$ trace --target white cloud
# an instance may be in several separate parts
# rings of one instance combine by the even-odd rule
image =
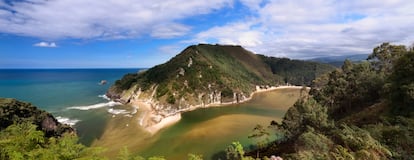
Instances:
[[[366,54],[371,52],[373,47],[383,42],[403,43],[407,45],[413,43],[414,39],[414,21],[410,21],[414,18],[414,1],[406,0],[366,1],[353,0],[347,1],[321,0],[271,0],[263,5],[259,5],[259,8],[254,11],[258,15],[254,18],[248,17],[244,19],[229,23],[222,26],[216,26],[201,32],[194,36],[196,40],[205,41],[212,43],[221,43],[225,42],[230,43],[240,44],[257,53],[294,58],[310,58],[325,55]],[[245,5],[250,4],[249,0],[242,0]],[[254,7],[258,7],[257,3],[250,2]],[[240,39],[244,39],[244,43]]]
[[[157,28],[161,24],[176,24],[174,28],[167,30],[176,34],[164,35],[153,35],[160,38],[179,36],[188,31],[188,27],[174,23],[174,22],[189,16],[205,14],[220,8],[230,5],[233,1],[225,0],[193,1],[181,0],[156,0],[146,1],[124,0],[60,0],[56,1],[38,0],[32,0],[28,1],[14,1],[12,5],[8,5],[0,10],[8,14],[0,14],[0,32],[36,37],[47,39],[56,39],[69,38],[84,39],[99,38],[103,39],[134,38],[154,32],[153,27]]]
[[[166,24],[161,24],[154,26],[152,31],[151,36],[157,38],[170,38],[182,36],[186,34],[190,31],[190,27],[183,25],[175,23],[168,23]]]
[[[259,9],[261,4],[264,3],[264,0],[240,0],[241,3],[246,6],[253,10],[255,10]]]
[[[254,47],[259,45],[262,44],[263,35],[261,31],[252,30],[252,23],[233,23],[225,26],[217,27],[217,26],[209,29],[209,30],[196,34],[194,39],[189,42],[213,43],[212,42],[208,40],[215,39],[217,43],[221,44],[240,45],[247,47]]]
[[[178,44],[174,44],[172,45],[166,45],[158,47],[157,52],[162,54],[171,55],[175,55],[182,51],[187,46],[185,46]]]
[[[54,42],[49,42],[51,43],[45,42],[40,42],[35,44],[32,46],[40,47],[44,47],[53,48],[57,47],[56,43]]]
[[[12,5],[6,4],[5,1],[0,1],[0,33],[4,33],[41,38],[50,41],[67,38],[84,39],[117,39],[134,38],[145,36],[156,39],[175,38],[184,38],[191,33],[196,32],[193,36],[184,41],[180,45],[191,43],[216,43],[241,45],[257,53],[295,58],[308,58],[320,55],[334,55],[370,53],[373,47],[383,42],[410,44],[414,41],[414,0],[392,0],[372,1],[348,0],[344,1],[332,0],[237,0],[249,9],[234,14],[235,18],[225,22],[208,19],[204,21],[213,21],[214,26],[203,24],[181,23],[190,17],[205,18],[199,15],[208,14],[226,7],[226,9],[238,11],[232,0],[189,1],[185,0],[158,0],[146,1],[124,0],[57,0],[53,1],[43,0],[27,0],[25,1],[11,1]],[[163,51],[171,51],[176,49],[169,47],[159,47]],[[241,19],[239,15],[246,15]],[[200,31],[204,27],[208,28]]]

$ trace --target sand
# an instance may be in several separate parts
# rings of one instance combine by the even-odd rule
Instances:
[[[220,107],[227,106],[233,104],[235,104],[235,102],[231,102],[218,104],[210,104],[205,106],[197,105],[186,109],[180,110],[175,113],[163,118],[157,123],[152,120],[152,118],[157,116],[152,109],[150,102],[139,100],[135,100],[131,102],[133,106],[139,107],[142,111],[142,113],[137,119],[138,122],[145,130],[153,135],[159,131],[160,130],[166,127],[176,123],[181,119],[181,113],[190,111],[203,107],[203,108],[208,107]],[[281,86],[277,87],[271,87],[267,89],[259,89],[251,94],[249,97],[239,103],[247,102],[247,101],[251,100],[254,95],[258,93],[267,92],[276,90],[281,89],[299,89],[303,87],[301,86]]]
[[[164,128],[178,122],[181,118],[181,114],[179,113],[176,114],[171,116],[169,116],[167,117],[162,119],[159,123],[156,124],[145,128],[146,130],[152,134],[154,134],[156,133],[163,128]]]
[[[134,153],[139,153],[143,156],[159,155],[161,150],[165,156],[170,155],[175,159],[186,159],[188,150],[192,149],[194,153],[205,153],[205,155],[211,155],[223,149],[216,146],[225,146],[230,143],[222,139],[224,135],[237,135],[232,137],[238,137],[235,139],[248,142],[247,137],[253,125],[258,124],[268,124],[269,121],[274,120],[280,121],[286,111],[296,100],[299,95],[298,89],[303,88],[296,86],[283,86],[281,87],[275,87],[264,90],[258,90],[249,96],[253,98],[240,106],[262,107],[266,110],[270,106],[275,107],[281,111],[275,114],[263,116],[236,113],[231,115],[226,114],[203,121],[186,128],[188,124],[176,126],[172,125],[179,123],[188,121],[181,113],[200,108],[203,108],[207,106],[194,106],[161,119],[160,123],[155,123],[151,118],[157,117],[156,112],[152,111],[150,102],[135,99],[129,106],[139,108],[137,112],[130,117],[122,116],[117,116],[110,118],[103,134],[93,142],[92,146],[97,146],[108,149],[102,153],[106,156],[114,158],[119,154],[119,150],[124,147],[128,147]],[[211,106],[212,107],[222,107],[235,106],[234,103]],[[268,92],[279,89],[287,89],[282,91]],[[216,139],[213,143],[209,135]],[[200,148],[194,146],[204,146]],[[216,148],[214,149],[206,149],[207,148]],[[174,134],[174,137],[169,136]]]

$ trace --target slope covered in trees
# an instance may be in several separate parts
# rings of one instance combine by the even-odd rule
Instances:
[[[240,46],[216,45],[201,44],[190,46],[164,64],[158,65],[143,72],[139,73],[126,75],[120,80],[116,81],[115,85],[110,88],[107,94],[111,98],[126,102],[136,96],[142,99],[155,99],[161,104],[168,106],[167,108],[185,108],[189,105],[194,105],[216,103],[239,101],[243,100],[256,90],[256,86],[276,85],[288,83],[297,85],[308,84],[316,77],[322,73],[333,70],[334,67],[314,62],[299,61],[282,58],[276,58],[253,54]]]
[[[354,64],[346,60],[341,69],[336,70],[314,81],[309,95],[305,96],[287,111],[281,124],[272,123],[271,127],[276,131],[278,137],[276,141],[269,143],[265,149],[258,149],[262,156],[279,155],[286,159],[414,159],[414,153],[414,82],[414,49],[399,45],[393,45],[385,43],[374,49],[373,53],[368,57],[367,62]],[[257,151],[253,151],[247,155],[256,156]]]
[[[331,65],[315,62],[299,60],[293,60],[286,58],[282,58],[270,57],[262,55],[259,55],[266,64],[268,64],[271,69],[273,74],[280,76],[283,80],[283,82],[288,83],[295,85],[310,85],[313,80],[323,74],[331,71],[335,69]]]

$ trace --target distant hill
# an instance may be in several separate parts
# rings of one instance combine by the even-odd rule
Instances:
[[[195,105],[202,106],[210,104],[219,104],[227,102],[239,103],[249,97],[252,92],[256,91],[257,86],[265,87],[268,86],[283,85],[287,83],[298,85],[306,84],[310,84],[315,77],[326,71],[330,71],[334,69],[332,66],[313,62],[300,61],[270,57],[255,54],[239,46],[198,44],[190,46],[167,62],[163,64],[158,65],[143,72],[132,74],[128,74],[114,84],[107,93],[108,97],[126,103],[138,99],[151,102],[157,108],[165,108],[161,110],[173,113],[180,109],[188,108]]]
[[[273,74],[277,75],[283,78],[283,82],[289,83],[295,85],[310,85],[313,80],[320,75],[334,70],[333,66],[326,64],[317,62],[298,60],[293,60],[286,58],[282,58],[268,57],[263,55],[259,55],[263,60],[267,64],[268,64],[271,69]]]
[[[360,62],[365,60],[368,58],[368,54],[354,54],[356,55],[351,55],[337,56],[333,56],[319,57],[311,59],[308,60],[311,61],[323,63],[329,64],[337,67],[341,67],[342,66],[344,61],[347,59],[353,62]]]

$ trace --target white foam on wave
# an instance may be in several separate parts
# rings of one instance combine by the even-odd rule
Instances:
[[[138,107],[134,107],[132,112],[130,113],[132,114],[136,114],[138,109]]]
[[[98,109],[96,108],[110,107],[118,105],[121,105],[121,103],[112,101],[110,101],[106,103],[101,103],[85,106],[76,106],[68,107],[68,109],[74,109],[83,110]]]
[[[63,123],[61,124],[66,124],[72,126],[73,126],[78,122],[81,120],[74,119],[70,119],[66,117],[57,116],[56,118],[58,122]]]
[[[98,97],[100,97],[106,100],[110,101],[111,99],[104,94],[105,95],[98,95]]]
[[[122,114],[128,114],[131,112],[126,111],[128,110],[120,109],[116,109],[110,108],[109,107],[108,112],[115,115]]]

